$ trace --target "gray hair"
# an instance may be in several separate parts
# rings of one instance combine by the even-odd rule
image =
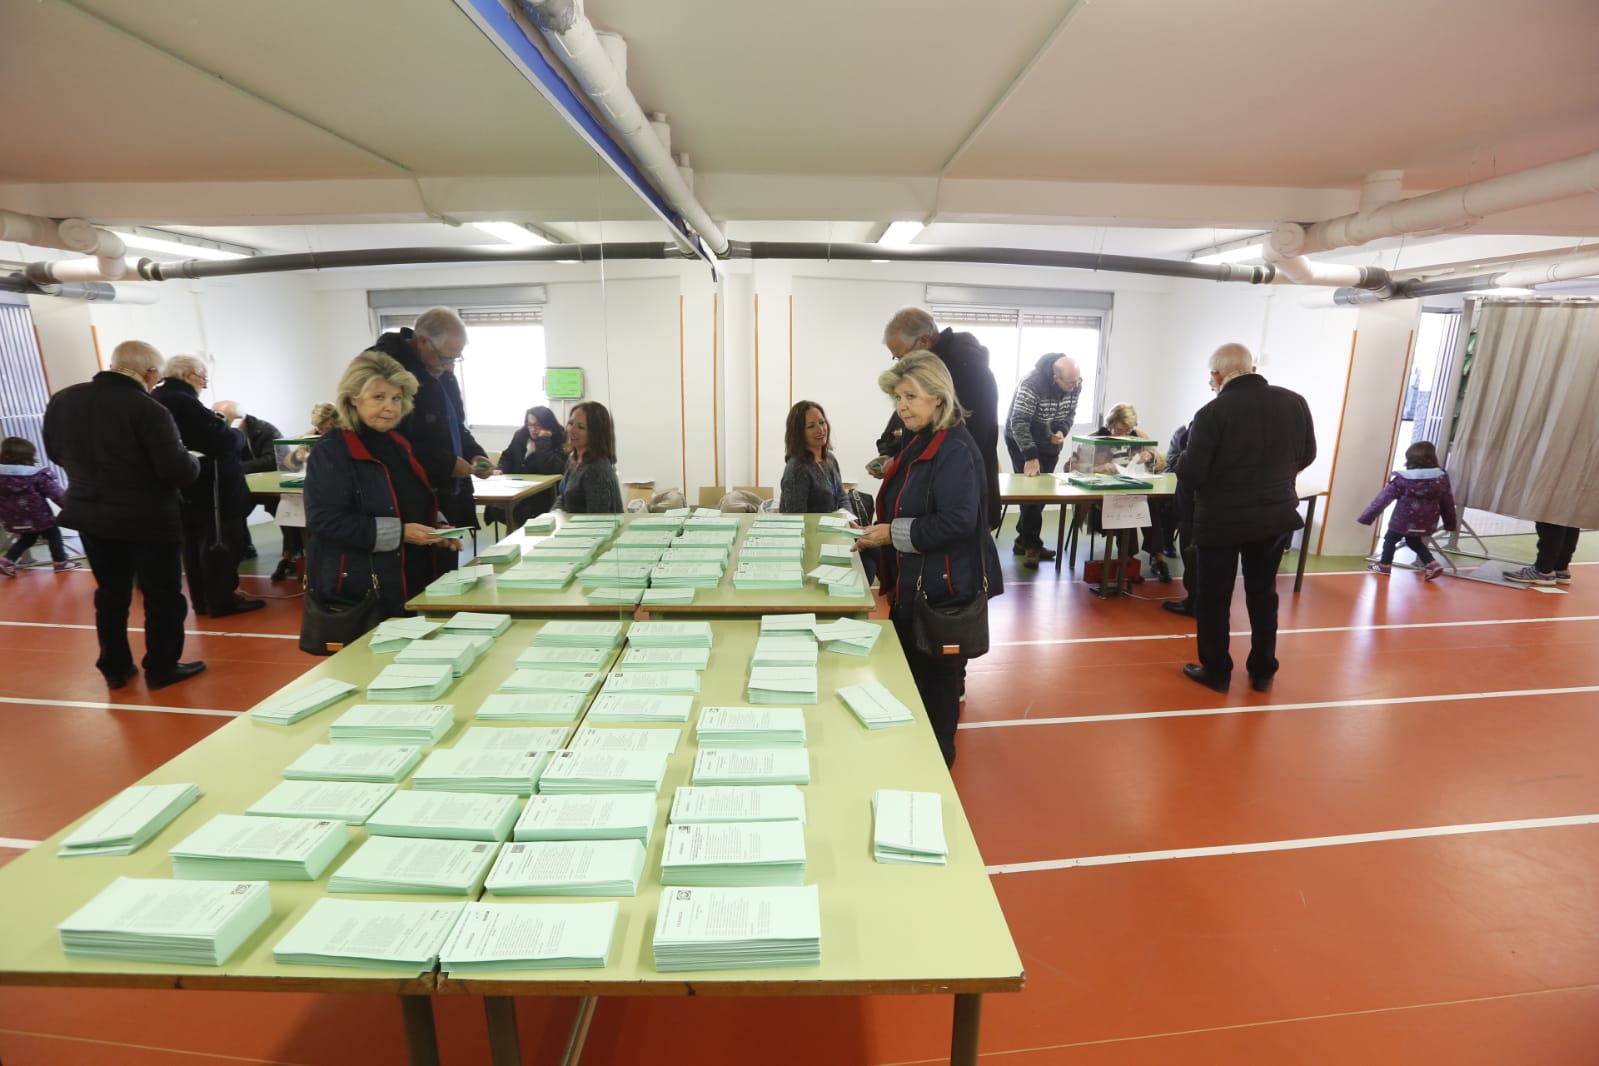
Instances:
[[[945,363],[933,353],[924,349],[918,349],[907,354],[879,376],[878,383],[884,393],[892,397],[897,385],[906,380],[913,382],[925,394],[942,401],[939,412],[930,426],[934,431],[943,430],[964,422],[969,412],[959,403],[951,376]]]
[[[922,338],[936,338],[940,332],[931,314],[923,308],[915,307],[908,307],[900,310],[891,318],[884,331],[884,341],[893,336],[914,347]]]
[[[212,404],[212,410],[223,415],[230,420],[243,417],[246,412],[239,402],[234,400],[221,400]]]
[[[418,315],[413,327],[415,333],[436,343],[451,338],[466,338],[466,326],[455,310],[446,307],[438,306],[424,311]]]
[[[141,378],[152,369],[160,373],[164,364],[163,356],[152,344],[138,340],[129,340],[118,344],[113,350],[109,369],[129,374]]]
[[[204,377],[208,377],[208,368],[206,362],[199,356],[187,354],[178,354],[168,359],[163,372],[163,376],[169,379],[180,379],[191,373],[197,374]]]
[[[373,384],[383,382],[401,389],[401,418],[405,417],[411,412],[419,385],[417,378],[395,359],[380,351],[368,350],[358,355],[347,367],[338,385],[334,405],[337,409],[339,426],[352,432],[358,430],[362,423],[356,410],[355,400],[365,394]]]
[[[1222,376],[1224,383],[1234,378],[1254,372],[1255,366],[1254,358],[1247,347],[1238,343],[1227,343],[1217,348],[1211,356],[1209,362],[1209,368]]]

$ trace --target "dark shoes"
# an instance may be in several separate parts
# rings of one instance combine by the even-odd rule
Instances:
[[[241,552],[241,559],[248,560],[252,560],[258,557],[257,549],[252,545],[246,545]]]
[[[157,675],[146,673],[146,688],[152,691],[186,680],[206,670],[206,664],[202,661],[178,662],[171,672]]]
[[[1169,583],[1173,580],[1169,569],[1163,558],[1158,555],[1150,555],[1150,567],[1152,575],[1163,583]]]
[[[1167,611],[1184,617],[1191,618],[1195,617],[1195,613],[1186,601],[1174,600],[1167,600],[1162,603],[1162,608]]]
[[[1258,692],[1269,692],[1273,683],[1273,677],[1251,676],[1250,681],[1251,690]]]
[[[1023,558],[1022,565],[1029,568],[1036,569],[1039,565],[1041,557],[1041,550],[1037,548],[1029,548],[1025,550]]]
[[[1185,677],[1214,691],[1224,693],[1228,690],[1230,683],[1230,678],[1215,678],[1200,664],[1184,664],[1183,673]]]
[[[138,668],[130,666],[124,670],[104,673],[104,675],[108,689],[114,690],[124,688],[131,679],[138,675]]]
[[[237,596],[231,604],[225,608],[213,609],[208,612],[210,617],[219,618],[244,613],[266,607],[266,601],[261,599],[252,599],[241,596]]]
[[[297,575],[297,568],[294,558],[283,558],[278,564],[271,575],[270,581],[284,581],[294,579]]]

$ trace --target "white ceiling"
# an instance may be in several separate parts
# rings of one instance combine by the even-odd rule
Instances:
[[[1168,256],[1263,229],[1280,219],[1314,220],[1354,209],[1362,175],[1376,169],[1404,169],[1407,195],[1584,153],[1599,147],[1599,4],[1589,0],[1302,0],[1276,4],[1245,0],[922,0],[918,4],[771,0],[588,0],[588,17],[629,41],[629,82],[645,109],[670,115],[674,150],[691,154],[698,197],[736,240],[868,241],[891,219],[931,219],[918,244],[974,244]],[[0,0],[0,208],[189,230],[268,251],[496,242],[485,233],[444,223],[501,217],[538,222],[578,240],[666,240],[666,231],[455,5],[441,0],[221,2],[210,0]],[[1514,244],[1521,251],[1599,237],[1599,194],[1483,219],[1472,232],[1548,237]],[[1480,253],[1451,241],[1410,240],[1361,249],[1366,261],[1448,261]]]

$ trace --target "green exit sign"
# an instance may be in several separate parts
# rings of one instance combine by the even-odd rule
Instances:
[[[550,399],[581,399],[583,395],[583,373],[581,368],[548,368],[544,373],[543,383],[545,395]]]

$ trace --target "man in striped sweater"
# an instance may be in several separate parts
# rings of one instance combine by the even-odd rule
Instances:
[[[1082,384],[1081,369],[1075,360],[1058,352],[1039,357],[1034,368],[1018,384],[1011,406],[1005,432],[1005,442],[1017,473],[1032,476],[1053,471],[1074,421]],[[1024,556],[1024,566],[1036,568],[1040,561],[1054,560],[1056,553],[1043,545],[1041,535],[1043,504],[1020,504],[1014,554]]]

